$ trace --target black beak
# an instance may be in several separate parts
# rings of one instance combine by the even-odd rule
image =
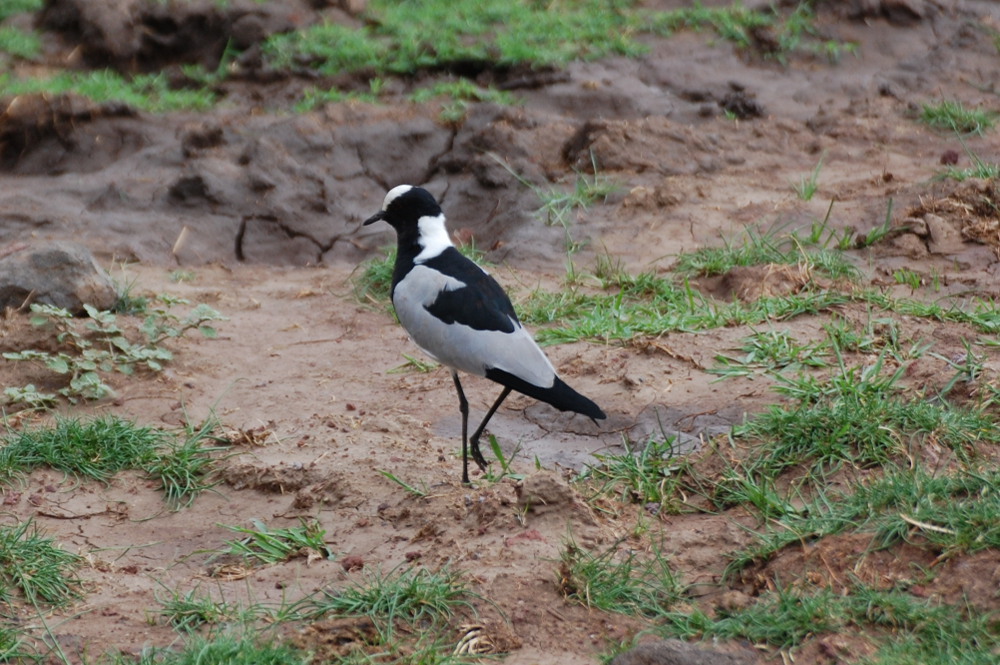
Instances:
[[[365,226],[372,224],[376,222],[385,220],[385,210],[380,211],[366,220],[363,224]]]

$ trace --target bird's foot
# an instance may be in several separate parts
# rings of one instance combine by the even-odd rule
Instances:
[[[488,463],[483,456],[480,449],[478,440],[470,441],[470,451],[472,459],[483,472],[487,471]]]

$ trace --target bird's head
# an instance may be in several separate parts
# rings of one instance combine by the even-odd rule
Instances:
[[[408,185],[399,185],[390,190],[385,196],[381,210],[363,223],[367,226],[378,221],[387,221],[397,232],[416,231],[422,218],[437,218],[442,217],[442,210],[433,196],[424,188]]]

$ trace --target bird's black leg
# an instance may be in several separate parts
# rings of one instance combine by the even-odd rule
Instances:
[[[479,445],[479,440],[489,421],[502,403],[510,393],[512,389],[506,386],[488,411],[482,422],[472,436],[470,440],[471,453],[473,458],[482,470],[485,471],[487,464],[481,453]]]
[[[460,411],[462,415],[462,438],[463,460],[463,468],[462,483],[466,485],[471,484],[468,473],[468,442],[467,435],[468,413],[468,403],[461,385],[457,372],[452,372],[453,380],[458,394],[460,405]]]

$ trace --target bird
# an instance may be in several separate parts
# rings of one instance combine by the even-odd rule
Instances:
[[[397,233],[397,249],[391,284],[391,298],[398,320],[415,344],[436,361],[449,368],[458,397],[462,423],[463,484],[469,485],[469,454],[483,472],[488,467],[478,444],[487,424],[510,393],[516,391],[564,411],[571,411],[588,417],[595,422],[607,416],[596,403],[573,389],[559,377],[550,361],[520,321],[506,292],[488,272],[458,251],[448,235],[445,215],[433,195],[421,187],[403,184],[390,189],[385,196],[381,210],[363,222],[365,226],[381,221],[387,222]],[[472,435],[468,436],[469,407],[458,372],[488,378],[504,387]]]

